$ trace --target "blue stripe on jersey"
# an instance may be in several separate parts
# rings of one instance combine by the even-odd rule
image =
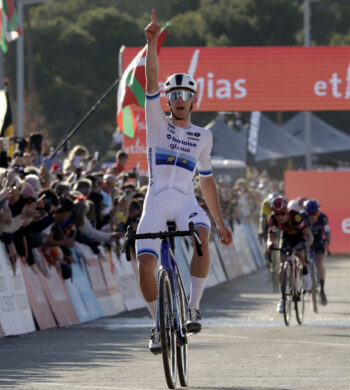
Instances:
[[[212,171],[210,170],[199,170],[199,174],[202,175],[208,175],[212,174]]]
[[[197,164],[197,159],[185,154],[171,151],[157,147],[156,148],[156,165],[175,165],[188,170],[192,172]]]
[[[154,95],[150,95],[146,94],[146,99],[151,100],[159,97],[160,95],[160,91]]]

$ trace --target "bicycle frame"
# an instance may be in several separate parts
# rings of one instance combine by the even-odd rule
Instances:
[[[182,347],[187,341],[186,333],[182,333],[181,325],[179,320],[180,316],[179,312],[177,296],[178,296],[178,289],[180,288],[185,291],[181,275],[178,268],[175,257],[171,249],[168,239],[163,239],[161,243],[161,265],[160,270],[165,268],[168,272],[169,277],[171,286],[175,316],[175,324],[178,342]],[[159,301],[157,301],[157,330],[160,331],[159,318]],[[186,294],[184,294],[186,304],[186,308],[188,306],[188,302]],[[177,280],[177,276],[179,280],[181,285],[179,287]]]

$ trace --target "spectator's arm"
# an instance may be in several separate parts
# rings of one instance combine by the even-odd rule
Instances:
[[[113,237],[112,233],[108,232],[104,232],[100,230],[95,229],[91,224],[87,218],[86,216],[85,218],[85,222],[84,226],[85,227],[80,230],[87,236],[97,241],[108,241]]]

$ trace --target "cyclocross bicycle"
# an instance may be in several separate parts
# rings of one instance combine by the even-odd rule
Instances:
[[[287,256],[284,262],[282,272],[282,295],[284,310],[283,312],[284,316],[284,322],[289,327],[291,319],[292,302],[294,302],[295,311],[298,324],[301,325],[304,319],[305,305],[305,296],[303,284],[303,275],[302,270],[303,268],[300,260],[292,250],[285,251],[280,248],[272,250],[280,251]]]
[[[198,255],[202,256],[201,244],[198,233],[194,227],[193,222],[189,223],[189,231],[176,231],[176,226],[174,222],[168,222],[168,231],[156,233],[135,234],[131,226],[128,226],[123,247],[123,251],[125,251],[127,259],[130,260],[130,247],[133,241],[139,239],[161,239],[161,265],[158,274],[157,327],[157,329],[160,333],[162,356],[163,363],[166,380],[168,387],[172,389],[176,387],[177,371],[179,376],[181,386],[188,386],[188,369],[189,365],[188,356],[188,339],[186,331],[186,323],[188,302],[180,272],[174,254],[175,248],[174,237],[183,236],[193,236],[195,245]]]

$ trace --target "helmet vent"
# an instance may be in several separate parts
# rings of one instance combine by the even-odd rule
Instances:
[[[181,74],[177,74],[175,77],[175,79],[176,85],[180,86],[182,85],[183,75]]]

